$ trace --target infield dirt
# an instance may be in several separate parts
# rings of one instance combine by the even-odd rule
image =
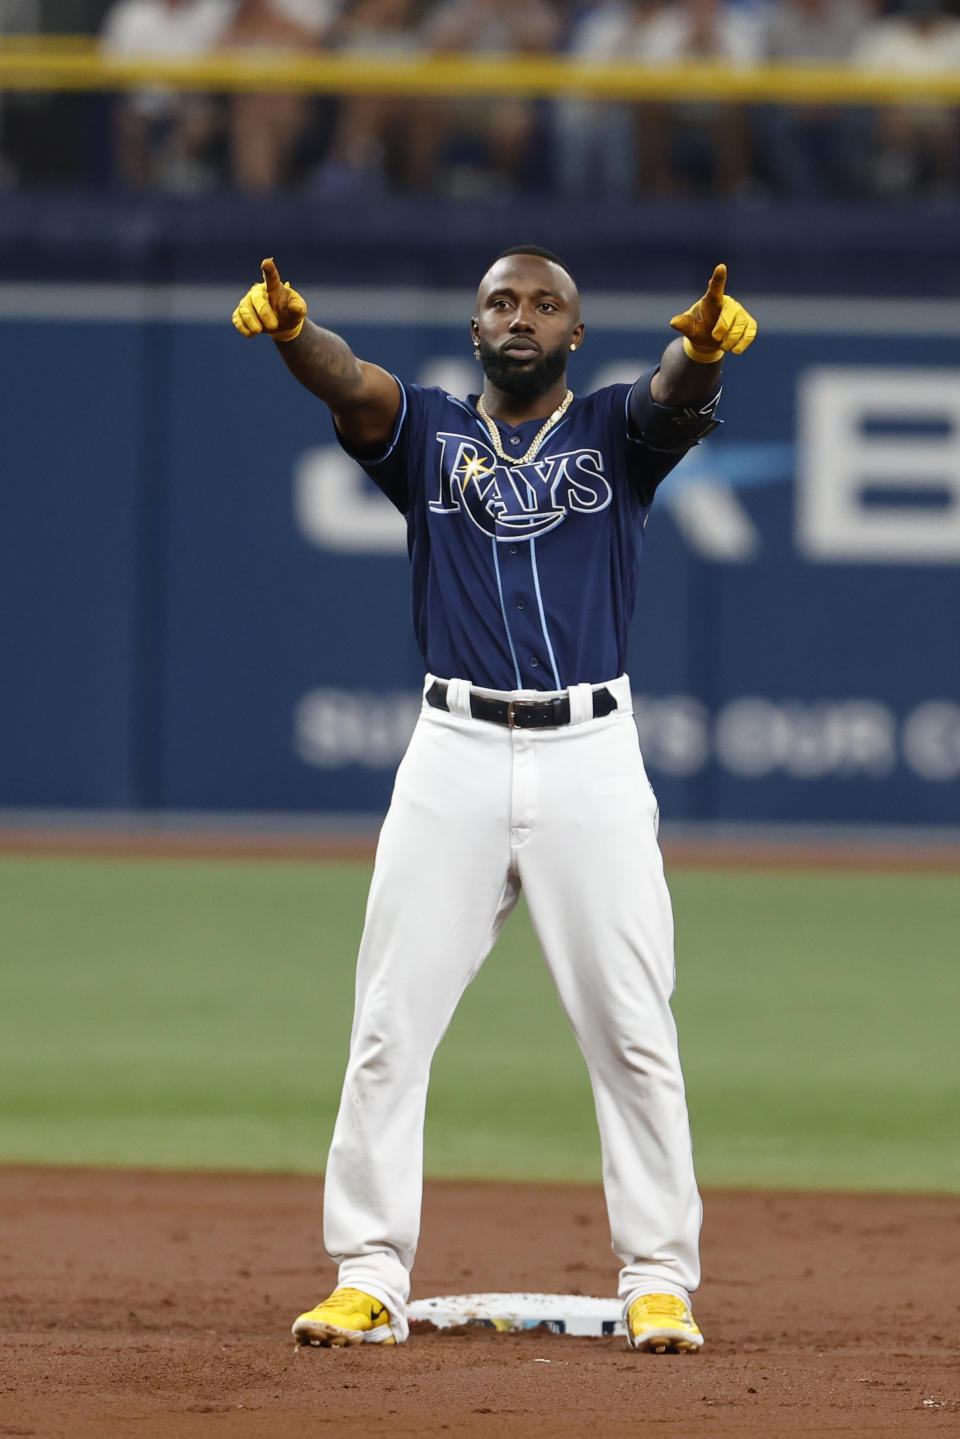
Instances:
[[[288,1325],[332,1286],[333,1270],[321,1247],[319,1181],[307,1178],[11,1168],[0,1169],[0,1435],[60,1439],[168,1439],[439,1436],[461,1439],[572,1436],[744,1436],[870,1436],[874,1439],[960,1434],[960,1198],[713,1191],[705,1198],[704,1283],[694,1305],[708,1345],[691,1357],[632,1355],[618,1338],[577,1339],[536,1331],[514,1336],[482,1329],[416,1333],[405,1347],[294,1351]],[[615,1274],[599,1187],[428,1183],[414,1296],[496,1290],[613,1294]]]

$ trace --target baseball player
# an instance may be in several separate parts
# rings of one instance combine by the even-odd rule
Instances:
[[[424,1115],[431,1060],[463,993],[489,952],[522,887],[551,976],[589,1068],[602,1144],[603,1179],[629,1343],[634,1350],[693,1352],[704,1342],[689,1305],[700,1278],[698,1249],[701,1214],[671,999],[674,983],[672,911],[657,839],[657,803],[644,771],[624,662],[645,524],[658,485],[688,449],[715,426],[723,357],[744,352],[757,332],[752,316],[725,291],[726,267],[718,264],[703,297],[669,322],[677,332],[656,369],[635,381],[575,397],[566,384],[567,359],[585,340],[577,286],[565,265],[548,250],[527,244],[505,251],[481,279],[470,331],[484,377],[480,394],[464,399],[404,382],[354,355],[343,338],[308,321],[306,303],[269,261],[232,316],[242,335],[269,334],[292,374],[331,409],[340,442],[407,519],[415,628],[426,666],[422,709],[381,832],[358,961],[355,1012],[347,1071],[326,1173],[323,1238],[339,1270],[339,1288],[292,1325],[300,1344],[402,1343],[420,1222]]]

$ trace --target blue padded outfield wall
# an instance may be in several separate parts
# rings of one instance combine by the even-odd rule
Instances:
[[[420,664],[411,635],[403,522],[335,445],[326,410],[291,381],[269,343],[241,341],[228,321],[240,287],[33,284],[0,286],[0,373],[4,409],[0,734],[0,805],[381,812],[419,701]],[[960,358],[956,306],[903,299],[833,301],[746,293],[760,317],[761,337],[746,357],[728,362],[722,429],[690,455],[662,488],[650,522],[630,662],[644,751],[665,819],[960,824]],[[475,387],[466,326],[469,290],[310,288],[311,313],[344,332],[357,351],[408,378],[464,391]],[[695,294],[608,294],[586,293],[587,340],[571,374],[576,390],[635,375],[671,338],[665,320]]]

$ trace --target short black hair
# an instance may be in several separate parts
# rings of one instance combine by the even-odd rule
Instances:
[[[576,281],[569,267],[557,254],[536,244],[512,246],[504,250],[496,257],[497,261],[516,255],[530,255],[542,258],[557,265],[566,272],[576,286]]]

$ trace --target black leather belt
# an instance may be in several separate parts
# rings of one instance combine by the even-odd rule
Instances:
[[[470,708],[473,718],[513,728],[551,728],[570,724],[570,702],[568,694],[542,701],[521,699],[508,701],[482,696],[470,690]],[[594,688],[592,696],[594,718],[604,717],[617,709],[617,701],[607,687]],[[436,679],[426,692],[425,699],[430,706],[448,712],[447,696],[448,684]]]

